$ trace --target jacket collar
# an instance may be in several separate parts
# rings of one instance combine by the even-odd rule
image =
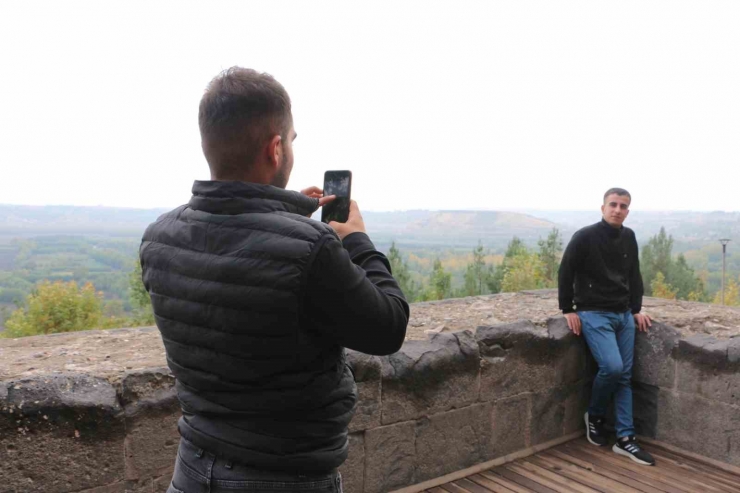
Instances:
[[[251,212],[276,212],[283,211],[308,216],[318,209],[319,200],[307,197],[297,192],[285,190],[275,186],[235,181],[207,181],[195,180],[192,189],[192,196],[188,206],[194,209],[216,214],[223,214],[232,215]]]
[[[602,218],[599,224],[601,228],[605,230],[607,234],[613,237],[619,237],[624,229],[623,225],[618,228],[615,228],[608,223]]]

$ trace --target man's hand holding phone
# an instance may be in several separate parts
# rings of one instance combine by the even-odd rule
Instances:
[[[357,203],[353,199],[350,202],[348,219],[346,223],[340,223],[332,220],[329,224],[336,232],[341,240],[353,233],[361,232],[362,233],[366,233],[364,222]]]

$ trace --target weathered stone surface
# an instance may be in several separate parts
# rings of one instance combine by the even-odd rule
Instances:
[[[77,493],[128,493],[126,489],[126,482],[122,481],[117,483],[94,488],[90,489],[86,489]],[[166,491],[165,489],[160,491]]]
[[[174,467],[163,475],[152,480],[152,485],[153,493],[164,493],[169,486],[174,472]]]
[[[587,363],[588,349],[583,338],[578,337],[573,334],[568,327],[566,319],[561,316],[548,319],[547,322],[548,336],[551,341],[550,345],[555,361],[556,367],[559,377],[558,383],[568,385],[582,380],[589,376]]]
[[[493,430],[492,439],[487,457],[492,458],[503,456],[509,453],[527,448],[529,442],[528,437],[530,413],[530,405],[531,393],[500,400],[494,403],[493,418]]]
[[[398,488],[416,483],[415,476],[416,467],[415,422],[405,422],[365,431],[365,468],[364,493],[384,493]]]
[[[681,392],[692,393],[710,399],[730,404],[740,405],[740,363],[729,362],[729,353],[731,340],[725,340],[719,341],[713,338],[705,336],[694,336],[685,340],[681,340],[678,347],[678,388]]]
[[[563,434],[569,434],[584,429],[585,425],[584,420],[584,415],[587,410],[591,393],[592,383],[590,380],[583,380],[568,387],[569,393],[564,404],[565,410]]]
[[[633,393],[633,418],[636,431],[639,435],[654,438],[656,437],[658,422],[659,387],[637,381],[633,381],[632,385]]]
[[[734,338],[729,341],[728,346],[728,362],[731,364],[736,364],[740,363],[740,337]]]
[[[416,481],[420,482],[459,470],[487,460],[490,447],[492,431],[492,403],[473,405],[460,409],[445,412],[418,421],[416,430],[417,470]]]
[[[118,402],[115,389],[107,380],[82,374],[68,373],[70,374],[40,376],[4,382],[0,383],[6,390],[6,396],[0,404],[0,408],[16,408],[27,414],[39,412],[60,412],[64,410],[73,410],[77,412],[85,412],[96,416],[104,414],[112,415],[119,414],[122,410]]]
[[[380,358],[359,353],[355,351],[347,351],[347,361],[354,375],[358,390],[358,401],[354,416],[350,424],[350,433],[380,426],[381,422],[381,367]]]
[[[635,355],[633,369],[633,379],[651,385],[669,389],[674,388],[675,374],[675,361],[673,354],[678,344],[680,334],[676,330],[661,323],[655,321],[647,334],[637,332],[635,340]]]
[[[170,413],[150,411],[143,415],[126,420],[127,435],[124,443],[125,471],[125,479],[130,480],[144,479],[160,476],[173,468],[175,461],[180,438],[177,427],[177,422],[182,413],[178,409],[175,413]]]
[[[658,397],[658,420],[656,438],[691,452],[740,466],[740,408],[693,395],[667,391],[660,389]]]
[[[118,389],[121,403],[125,408],[127,415],[133,415],[143,410],[175,409],[179,408],[175,386],[175,378],[167,367],[126,372],[122,377]]]
[[[564,361],[566,346],[561,341],[551,340],[548,335],[546,329],[536,327],[529,321],[518,322],[490,327],[478,327],[475,336],[480,345],[481,363],[481,385],[480,400],[485,401],[492,401],[526,392],[536,392],[553,387],[563,380],[563,373],[560,368]]]
[[[540,444],[561,436],[564,434],[564,429],[567,405],[572,403],[569,400],[572,393],[577,392],[578,386],[573,387],[561,386],[531,395],[532,404],[530,422],[530,446]]]
[[[427,341],[407,341],[399,352],[382,359],[382,424],[388,424],[417,418],[472,404],[477,400],[478,393],[480,360],[478,346],[469,330],[451,334],[436,334]]]
[[[364,488],[365,452],[364,433],[354,433],[349,435],[349,453],[348,458],[343,465],[339,468],[342,478],[343,488],[345,492],[363,492]]]

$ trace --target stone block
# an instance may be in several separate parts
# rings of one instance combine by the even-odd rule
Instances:
[[[168,368],[164,367],[127,372],[121,378],[118,390],[121,403],[124,407],[127,415],[132,416],[144,410],[158,411],[163,409],[174,412],[179,406],[176,393],[174,377]]]
[[[656,439],[707,457],[737,465],[740,465],[740,408],[694,395],[667,391],[660,388],[658,396],[658,414]]]
[[[651,438],[655,438],[657,433],[658,419],[659,394],[660,388],[656,386],[647,384],[639,381],[633,381],[632,385],[633,393],[633,418],[636,431],[639,435]]]
[[[123,481],[108,485],[102,486],[84,490],[77,493],[128,493],[126,489],[127,483]],[[165,489],[160,491],[166,491]]]
[[[530,394],[526,394],[496,401],[493,405],[493,430],[491,443],[489,444],[488,457],[493,458],[500,457],[513,452],[527,448],[529,443],[528,437],[530,413]]]
[[[382,424],[389,424],[418,418],[469,405],[476,401],[478,396],[480,361],[478,346],[469,330],[460,332],[435,334],[428,341],[407,341],[398,353],[382,358]]]
[[[695,394],[705,398],[735,405],[740,405],[740,363],[729,361],[730,344],[733,340],[717,340],[709,336],[698,335],[680,341],[678,349],[678,391]]]
[[[114,388],[105,380],[78,374],[61,374],[35,377],[4,383],[8,394],[0,406],[0,483],[4,491],[30,493],[37,492],[50,493],[84,490],[120,483],[124,478],[124,465],[121,459],[125,430],[122,410],[117,401]]]
[[[365,442],[363,433],[354,433],[349,435],[349,454],[347,459],[339,469],[342,476],[343,490],[346,492],[355,492],[362,493],[364,489],[365,455]]]
[[[527,392],[537,392],[582,379],[586,372],[585,359],[585,349],[582,341],[561,331],[564,320],[551,319],[548,323],[550,329],[538,328],[528,321],[523,321],[487,327],[479,327],[475,334],[480,346],[481,362],[481,384],[480,401],[493,401]]]
[[[350,424],[350,433],[380,426],[381,422],[381,367],[380,358],[348,350],[347,355],[347,361],[353,373],[358,391],[358,400],[354,416]]]
[[[633,369],[633,380],[670,390],[674,387],[675,375],[675,360],[673,355],[681,335],[674,329],[662,323],[654,322],[647,335],[638,331],[635,338],[635,353]]]
[[[491,441],[492,429],[492,403],[472,405],[461,409],[452,410],[419,420],[416,429],[417,470],[415,481],[420,482],[466,468],[487,460]]]
[[[563,434],[567,434],[584,429],[585,425],[584,420],[584,415],[588,408],[592,385],[591,380],[583,380],[568,387],[568,395],[564,403],[565,413]]]
[[[160,476],[173,469],[177,453],[180,438],[177,427],[177,422],[182,413],[178,410],[173,413],[150,411],[144,414],[140,413],[135,417],[126,419],[126,429],[127,433],[124,444],[125,470],[125,478],[130,481],[148,479]]]
[[[539,444],[563,436],[564,432],[566,412],[566,408],[569,403],[569,399],[573,393],[577,393],[579,387],[577,384],[574,386],[563,386],[532,394],[531,399],[532,404],[530,422],[530,446]]]
[[[365,431],[365,464],[364,493],[383,493],[416,483],[415,476],[416,467],[415,422],[405,422]]]

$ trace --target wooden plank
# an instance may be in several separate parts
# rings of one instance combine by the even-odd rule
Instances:
[[[472,493],[467,490],[453,483],[448,483],[441,486],[443,489],[449,493]]]
[[[427,490],[426,489],[426,493],[446,493],[446,491],[440,487],[434,487],[434,488]]]
[[[527,459],[528,462],[581,484],[585,485],[592,489],[601,493],[634,493],[635,489],[623,483],[588,470],[567,462],[552,458],[534,456]]]
[[[731,474],[736,477],[740,477],[740,467],[723,462],[681,449],[672,445],[659,441],[643,437],[639,437],[641,441],[654,447],[658,447],[671,452],[691,459],[694,461],[711,466]]]
[[[480,475],[491,481],[495,482],[501,485],[505,486],[511,490],[516,493],[532,493],[532,490],[512,482],[498,475],[492,473],[488,471],[480,472]]]
[[[529,457],[527,461],[538,468],[561,477],[565,480],[580,485],[573,488],[573,491],[580,491],[587,487],[589,491],[595,491],[603,493],[624,493],[624,484],[604,476],[557,459],[548,459],[541,457]],[[634,493],[636,489],[628,489],[629,493]]]
[[[710,471],[704,471],[689,467],[684,467],[676,461],[670,458],[662,456],[655,451],[651,451],[658,462],[656,462],[657,467],[676,479],[683,480],[694,485],[703,492],[728,493],[733,493],[737,491],[738,477],[734,483],[735,487],[728,485],[724,482],[715,480]],[[709,466],[702,466],[708,468]]]
[[[723,489],[718,487],[708,480],[697,478],[695,474],[686,471],[677,467],[669,462],[664,464],[658,463],[656,467],[645,466],[635,463],[630,459],[626,457],[616,455],[612,450],[594,450],[597,448],[586,444],[584,441],[573,441],[574,446],[578,446],[593,453],[601,455],[609,460],[616,460],[629,463],[629,468],[638,473],[653,477],[667,478],[680,488],[687,488],[686,491],[708,493],[723,493]]]
[[[601,481],[605,478],[627,485],[636,490],[643,493],[663,493],[665,491],[635,480],[631,476],[612,471],[588,461],[580,459],[555,449],[538,453],[535,457],[544,459],[565,467],[571,466],[585,472],[589,473],[588,477],[594,481]]]
[[[490,493],[490,490],[476,483],[469,480],[469,479],[465,478],[455,482],[472,493]]]
[[[486,488],[490,491],[496,493],[513,493],[513,490],[510,489],[491,480],[486,478],[479,474],[478,474],[467,477],[469,480],[474,482]]]
[[[649,478],[670,485],[673,489],[688,493],[697,493],[696,487],[683,481],[673,477],[662,469],[650,466],[639,465],[627,457],[619,456],[611,451],[607,452],[600,450],[592,450],[584,445],[572,441],[573,445],[569,444],[563,450],[577,450],[590,456],[630,471],[635,475],[644,478]],[[706,490],[700,488],[698,491],[706,493]],[[589,446],[593,449],[597,449],[597,447]]]
[[[651,486],[661,492],[668,493],[685,493],[684,490],[678,489],[667,483],[637,474],[630,470],[609,462],[598,456],[594,456],[573,448],[563,447],[560,452],[570,455],[582,460],[592,463],[602,469],[605,469],[626,476],[645,484]]]
[[[500,466],[491,470],[492,473],[497,474],[525,487],[537,493],[558,493],[553,490],[528,478],[507,469],[503,466]]]
[[[583,435],[583,431],[577,431],[566,435],[528,448],[520,451],[516,452],[458,471],[436,478],[431,479],[415,485],[408,486],[392,492],[393,493],[419,493],[429,488],[445,484],[492,468],[533,454],[570,441]]]
[[[659,461],[669,461],[677,466],[692,472],[694,474],[704,477],[709,477],[716,482],[724,485],[734,492],[740,492],[740,476],[736,476],[732,474],[704,463],[697,462],[690,458],[662,449],[651,449],[650,451]]]
[[[600,493],[600,492],[575,481],[569,479],[542,468],[534,464],[527,462],[521,463],[517,462],[506,466],[511,470],[529,478],[552,489],[561,493]]]

